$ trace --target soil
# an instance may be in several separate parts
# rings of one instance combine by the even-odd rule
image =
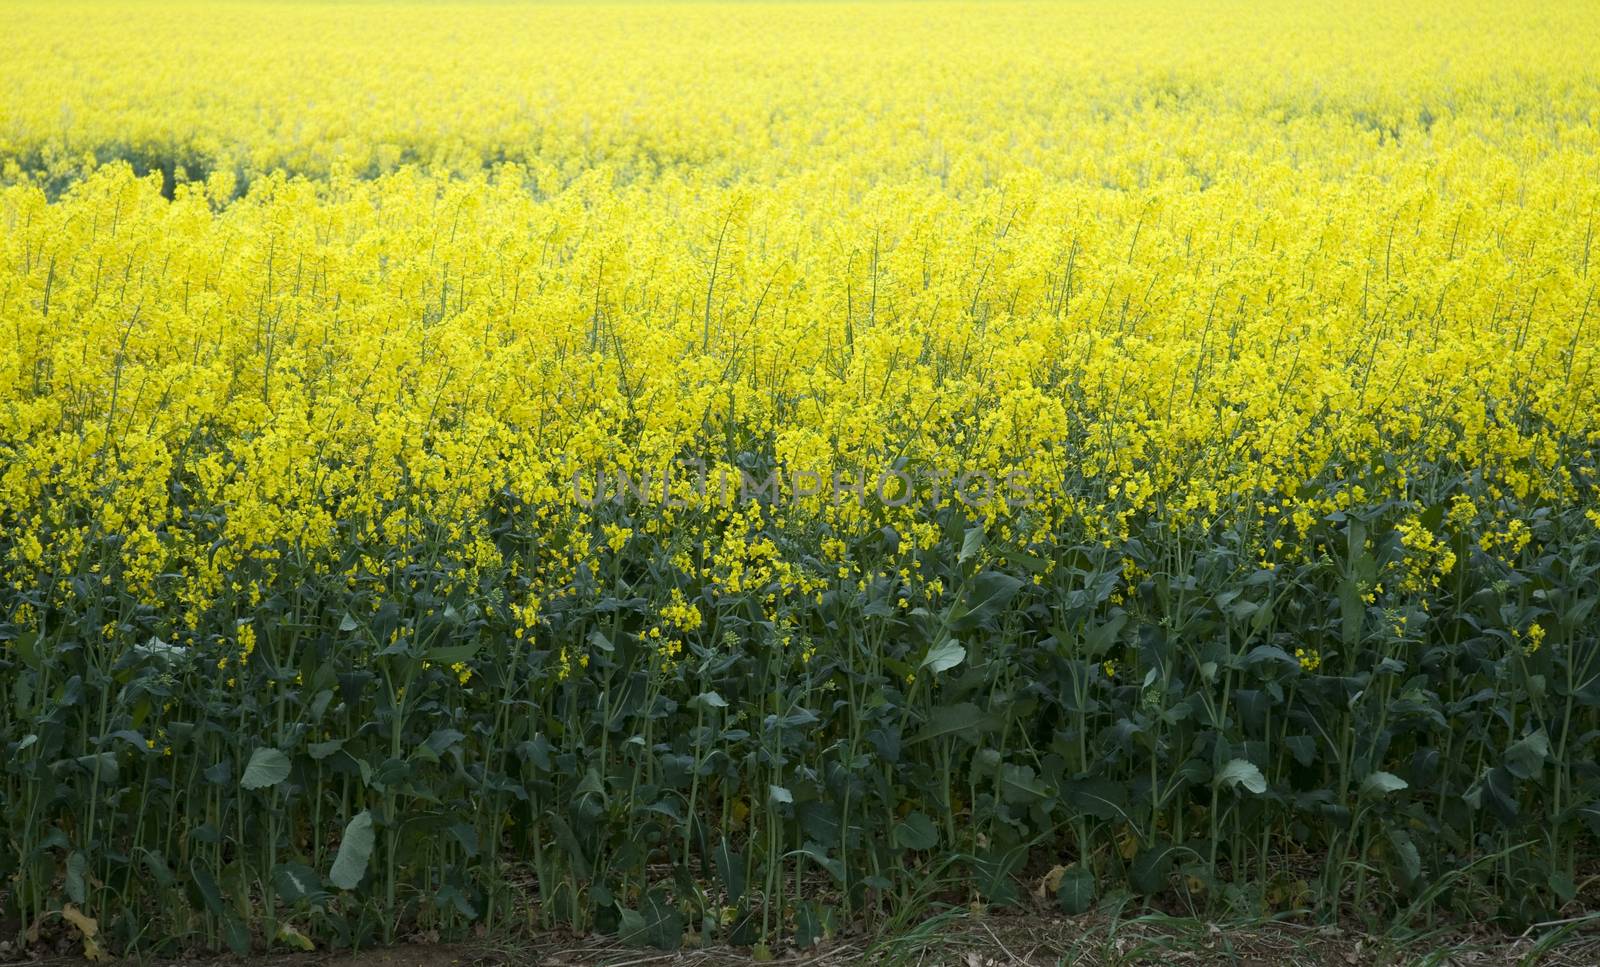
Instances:
[[[1461,932],[1398,943],[1338,929],[1273,924],[1230,929],[1194,920],[1140,918],[1120,921],[1100,914],[1082,917],[968,916],[963,914],[915,924],[893,938],[842,937],[807,951],[778,951],[770,962],[787,967],[837,967],[861,962],[911,967],[1002,967],[1067,964],[1088,966],[1132,964],[1335,965],[1341,967],[1420,962],[1443,965],[1541,964],[1559,967],[1600,964],[1600,915],[1576,924],[1546,950],[1535,938]],[[542,935],[458,945],[418,943],[351,953],[280,954],[186,958],[139,967],[499,967],[518,964],[546,967],[723,967],[761,963],[753,950],[718,946],[669,952],[621,946],[610,938]],[[20,960],[36,967],[84,967],[81,957]]]

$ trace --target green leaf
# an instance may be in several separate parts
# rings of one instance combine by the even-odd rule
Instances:
[[[1225,789],[1240,786],[1252,794],[1261,795],[1267,791],[1267,783],[1259,768],[1247,760],[1237,758],[1229,761],[1217,774],[1214,780],[1219,787]]]
[[[1158,842],[1137,852],[1129,868],[1129,885],[1140,894],[1155,894],[1167,888],[1171,872],[1176,859],[1176,850],[1169,844]]]
[[[990,624],[1023,586],[1022,580],[1009,574],[996,571],[988,571],[976,576],[971,582],[964,599],[964,612],[955,625],[959,630]]]
[[[196,867],[191,865],[191,871],[195,888],[207,910],[217,917],[223,916],[226,910],[220,888],[209,868],[202,866]]]
[[[37,672],[42,668],[43,658],[38,645],[39,633],[36,629],[22,633],[11,641],[11,646],[29,668]]]
[[[1547,736],[1542,729],[1532,733],[1505,749],[1505,768],[1518,779],[1527,780],[1532,779],[1540,773],[1549,755],[1550,748]]]
[[[465,662],[475,656],[479,649],[479,644],[472,644],[442,647],[430,649],[427,653],[428,660],[437,665],[450,665]]]
[[[627,934],[619,929],[619,939],[638,945],[646,945],[663,950],[676,950],[681,946],[684,927],[684,917],[660,892],[653,891],[644,897],[636,920],[625,916],[629,911],[624,910],[624,917],[630,930]]]
[[[970,736],[992,730],[997,724],[992,716],[970,703],[957,703],[950,705],[937,707],[931,712],[928,724],[909,742],[916,743],[958,733]]]
[[[984,529],[982,525],[976,525],[965,529],[962,546],[958,554],[958,563],[964,563],[973,557],[981,547],[984,539]]]
[[[329,876],[330,883],[342,890],[355,890],[365,876],[375,844],[375,836],[371,814],[364,810],[352,819],[347,825]]]
[[[1368,775],[1363,781],[1361,787],[1361,794],[1367,797],[1380,798],[1390,793],[1401,791],[1409,787],[1408,783],[1403,779],[1390,773],[1382,771],[1377,771]]]
[[[743,856],[732,849],[727,839],[722,838],[713,853],[714,860],[720,881],[727,896],[727,902],[736,905],[743,898],[746,886],[745,863]]]
[[[290,770],[290,760],[284,753],[274,748],[258,748],[252,755],[240,781],[242,788],[253,790],[274,786],[282,782],[288,777]]]
[[[914,812],[909,814],[893,828],[892,834],[895,845],[900,848],[914,850],[925,850],[933,848],[938,842],[938,833],[932,819],[922,812]]]
[[[107,751],[85,755],[55,763],[53,770],[72,764],[78,766],[91,776],[97,776],[102,784],[111,785],[118,781],[119,771],[115,753]]]
[[[1258,669],[1263,666],[1278,665],[1285,671],[1292,672],[1299,667],[1299,661],[1282,649],[1271,645],[1260,645],[1253,649],[1246,657],[1245,664],[1252,669]]]
[[[838,882],[843,882],[846,874],[844,863],[838,859],[829,857],[825,849],[819,845],[808,841],[802,848],[784,854],[785,858],[796,856],[803,856],[807,857],[827,871]]]
[[[691,707],[712,708],[728,708],[728,702],[715,691],[707,691],[700,694],[690,701]]]
[[[943,643],[932,648],[920,663],[919,668],[928,668],[936,674],[957,666],[966,659],[966,651],[960,642],[954,639],[946,639]]]
[[[566,855],[568,863],[583,879],[592,876],[593,866],[571,825],[559,816],[553,816],[550,821],[556,835],[557,844]]]
[[[797,907],[795,914],[795,944],[797,948],[807,949],[813,946],[826,935],[827,931],[823,916],[819,914],[817,905],[809,901],[802,901]]]
[[[423,744],[434,756],[435,761],[451,748],[465,740],[465,734],[455,729],[446,728],[435,730]]]
[[[1007,763],[1000,766],[1000,790],[1002,798],[1008,803],[1021,803],[1045,799],[1051,795],[1051,790],[1038,781],[1034,770],[1030,765]]]
[[[1547,876],[1547,884],[1552,891],[1563,904],[1569,903],[1576,897],[1577,887],[1572,877],[1559,870],[1552,870]]]
[[[1128,819],[1126,808],[1126,787],[1122,784],[1103,777],[1091,777],[1066,781],[1062,787],[1063,799],[1074,807],[1097,818],[1104,820]]]
[[[85,903],[86,889],[85,875],[88,869],[88,859],[82,851],[73,851],[68,857],[66,865],[66,872],[64,885],[68,898],[77,904]]]
[[[321,879],[314,869],[303,864],[295,863],[279,863],[272,872],[272,881],[279,897],[290,904],[325,895]]]
[[[143,857],[145,868],[150,875],[162,889],[169,889],[177,884],[176,878],[161,855],[146,849]]]
[[[479,843],[477,831],[471,824],[461,821],[450,824],[449,831],[468,858],[475,858],[479,852]]]
[[[1341,616],[1340,623],[1342,644],[1348,649],[1356,647],[1361,640],[1365,615],[1365,605],[1360,587],[1354,578],[1346,578],[1341,581],[1339,590]]]
[[[1118,610],[1108,621],[1090,628],[1085,635],[1083,643],[1083,657],[1096,661],[1114,646],[1128,620],[1128,613]]]
[[[310,744],[307,748],[308,753],[314,761],[321,761],[343,749],[344,739],[333,739],[328,741]]]
[[[1586,804],[1577,810],[1578,815],[1588,827],[1592,835],[1600,838],[1600,799]]]
[[[1057,902],[1062,911],[1070,915],[1079,915],[1087,912],[1093,906],[1096,896],[1096,881],[1093,872],[1081,865],[1075,865],[1064,870],[1057,892]]]
[[[251,951],[252,943],[251,934],[248,926],[236,912],[229,910],[224,918],[223,930],[225,940],[235,955],[242,957],[248,955]]]
[[[792,804],[794,801],[792,793],[790,790],[782,786],[769,784],[769,797],[772,802],[777,803]]]
[[[978,893],[994,906],[1009,906],[1018,902],[1019,896],[1017,875],[1028,858],[1028,844],[1018,844],[1009,848],[997,847],[981,848],[970,857],[970,868]]]
[[[452,907],[469,921],[478,919],[478,911],[469,898],[461,890],[454,886],[446,884],[437,891],[434,898],[435,905],[441,909]]]
[[[1392,829],[1386,834],[1390,845],[1404,875],[1406,884],[1413,884],[1420,878],[1422,871],[1420,854],[1410,837],[1404,830]]]

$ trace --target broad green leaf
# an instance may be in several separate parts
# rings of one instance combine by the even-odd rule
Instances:
[[[912,812],[894,826],[892,833],[895,845],[903,849],[918,850],[931,849],[937,844],[939,837],[932,819],[922,812]]]
[[[1347,578],[1340,582],[1339,590],[1341,611],[1341,640],[1346,648],[1354,648],[1361,640],[1365,615],[1365,605],[1360,587],[1353,578]]]
[[[1108,621],[1090,628],[1085,634],[1083,643],[1084,657],[1093,660],[1097,660],[1107,653],[1116,642],[1128,620],[1128,614],[1119,610]]]
[[[465,734],[458,730],[449,728],[434,730],[423,745],[433,754],[435,761],[451,748],[461,743],[466,738]]]
[[[220,888],[209,868],[202,866],[191,866],[193,882],[203,904],[212,914],[219,917],[223,916],[226,910]]]
[[[427,659],[437,665],[450,665],[465,662],[474,657],[479,649],[479,645],[475,643],[464,645],[449,646],[430,649],[427,653]]]
[[[284,753],[274,748],[258,748],[253,753],[239,783],[244,789],[254,790],[274,786],[284,781],[290,773],[290,760]]]
[[[347,823],[336,857],[329,875],[329,881],[340,890],[355,890],[365,876],[375,844],[375,835],[372,818],[369,812],[363,811]]]
[[[1023,586],[1022,580],[1004,572],[986,571],[973,579],[964,597],[964,613],[956,623],[958,630],[990,624]]]
[[[1561,870],[1552,870],[1547,877],[1547,884],[1552,891],[1563,904],[1569,903],[1575,898],[1577,891],[1577,886],[1572,877]]]
[[[1167,888],[1171,872],[1177,857],[1176,850],[1169,843],[1157,842],[1137,852],[1131,864],[1128,873],[1129,884],[1136,892],[1147,895],[1157,893]]]
[[[1079,915],[1087,912],[1093,906],[1096,896],[1096,882],[1093,872],[1081,865],[1075,865],[1068,868],[1063,872],[1057,892],[1057,901],[1061,910],[1070,915]]]
[[[252,938],[249,927],[237,913],[230,909],[223,919],[223,928],[224,938],[230,949],[236,955],[242,957],[247,955],[251,952]]]
[[[1543,730],[1537,730],[1506,748],[1504,762],[1506,769],[1518,779],[1531,780],[1540,773],[1549,755],[1550,748],[1548,739]]]
[[[143,857],[145,868],[150,875],[162,889],[168,889],[176,885],[176,878],[161,855],[145,849]]]
[[[728,702],[715,690],[701,693],[691,700],[690,706],[719,709],[728,707]]]
[[[280,863],[273,869],[272,882],[280,899],[292,904],[304,900],[324,895],[322,880],[311,867],[298,863]]]
[[[11,646],[29,668],[38,672],[42,667],[43,659],[38,646],[39,634],[38,630],[30,630],[22,633],[10,642]]]
[[[1392,829],[1386,834],[1391,847],[1404,875],[1406,884],[1414,883],[1420,878],[1422,871],[1420,854],[1408,833],[1399,829]]]
[[[67,858],[64,886],[67,895],[74,903],[81,904],[85,902],[86,890],[86,883],[85,878],[88,868],[88,858],[83,852],[74,850]]]
[[[1002,798],[1009,803],[1021,803],[1041,800],[1051,796],[1051,790],[1039,782],[1033,767],[1023,764],[1008,763],[1000,766],[1000,789]]]
[[[52,768],[58,771],[70,764],[75,765],[92,777],[97,777],[102,784],[108,786],[116,783],[120,775],[115,752],[106,751],[81,756],[55,763]]]
[[[682,915],[660,895],[653,893],[644,896],[639,911],[624,907],[619,908],[618,941],[633,946],[646,946],[664,950],[675,950],[681,945],[684,924]]]
[[[984,536],[984,529],[982,525],[976,525],[966,529],[963,539],[962,546],[958,554],[958,563],[964,563],[974,557],[983,544]]]
[[[963,702],[934,708],[927,725],[909,742],[916,743],[953,734],[962,734],[970,737],[997,727],[993,717],[972,704]]]
[[[785,854],[785,858],[796,856],[803,856],[807,857],[829,872],[837,882],[843,882],[845,875],[845,865],[838,859],[829,857],[826,850],[817,844],[808,842],[804,847]]]
[[[1257,795],[1265,793],[1267,789],[1267,783],[1259,768],[1247,760],[1237,758],[1229,761],[1216,775],[1215,781],[1218,786],[1225,789],[1240,786],[1250,793]]]
[[[1260,645],[1253,649],[1246,657],[1245,662],[1248,667],[1255,669],[1276,664],[1286,671],[1293,671],[1299,667],[1299,661],[1282,649],[1271,645]]]
[[[479,850],[479,840],[476,828],[469,823],[461,821],[450,824],[449,831],[468,858],[477,857]]]
[[[344,739],[333,739],[328,741],[309,744],[307,748],[308,753],[313,761],[321,761],[338,752],[343,748]]]
[[[1127,790],[1125,785],[1103,777],[1091,777],[1086,779],[1069,780],[1062,784],[1063,799],[1076,808],[1102,820],[1128,819],[1126,810]]]
[[[954,639],[946,639],[944,642],[931,649],[922,661],[919,667],[930,669],[933,673],[939,673],[959,665],[966,658],[966,651],[960,642]]]
[[[434,898],[435,905],[441,909],[452,907],[469,921],[476,920],[478,916],[478,911],[467,895],[458,888],[452,885],[446,884],[437,891]]]
[[[1577,811],[1578,816],[1582,819],[1593,836],[1600,837],[1600,800],[1595,800],[1580,807]]]
[[[828,930],[823,915],[819,914],[817,904],[810,901],[801,901],[795,912],[795,947],[804,950],[812,947],[827,934]]]
[[[1363,796],[1379,798],[1388,794],[1406,789],[1410,785],[1403,779],[1385,771],[1377,771],[1368,775],[1363,781],[1361,787],[1361,792]]]

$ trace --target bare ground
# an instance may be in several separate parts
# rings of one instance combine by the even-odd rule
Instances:
[[[1600,914],[1518,937],[1459,930],[1406,940],[1378,938],[1344,930],[1275,923],[1229,926],[1166,917],[1117,920],[1100,914],[1081,917],[1001,915],[979,917],[958,910],[929,918],[892,937],[843,936],[808,951],[780,951],[771,962],[792,967],[830,967],[858,963],[935,967],[1017,967],[1039,965],[1207,964],[1268,965],[1367,965],[1412,964],[1457,965],[1539,964],[1557,967],[1600,965]],[[499,938],[461,945],[418,943],[358,952],[184,958],[140,967],[501,967],[506,964],[569,967],[727,967],[760,963],[757,950],[719,946],[670,952],[621,946],[609,938],[544,935]],[[80,967],[83,959],[58,957],[21,960],[44,967]]]

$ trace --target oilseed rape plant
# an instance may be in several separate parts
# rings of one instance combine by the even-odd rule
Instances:
[[[0,939],[25,945],[69,937],[87,954],[329,946],[520,925],[614,934],[632,944],[731,942],[767,955],[858,929],[892,932],[941,903],[1084,912],[1101,903],[1214,917],[1279,916],[1402,927],[1485,919],[1513,932],[1593,911],[1600,846],[1600,303],[1600,8],[1588,3],[1031,3],[659,4],[20,2],[0,13]]]

